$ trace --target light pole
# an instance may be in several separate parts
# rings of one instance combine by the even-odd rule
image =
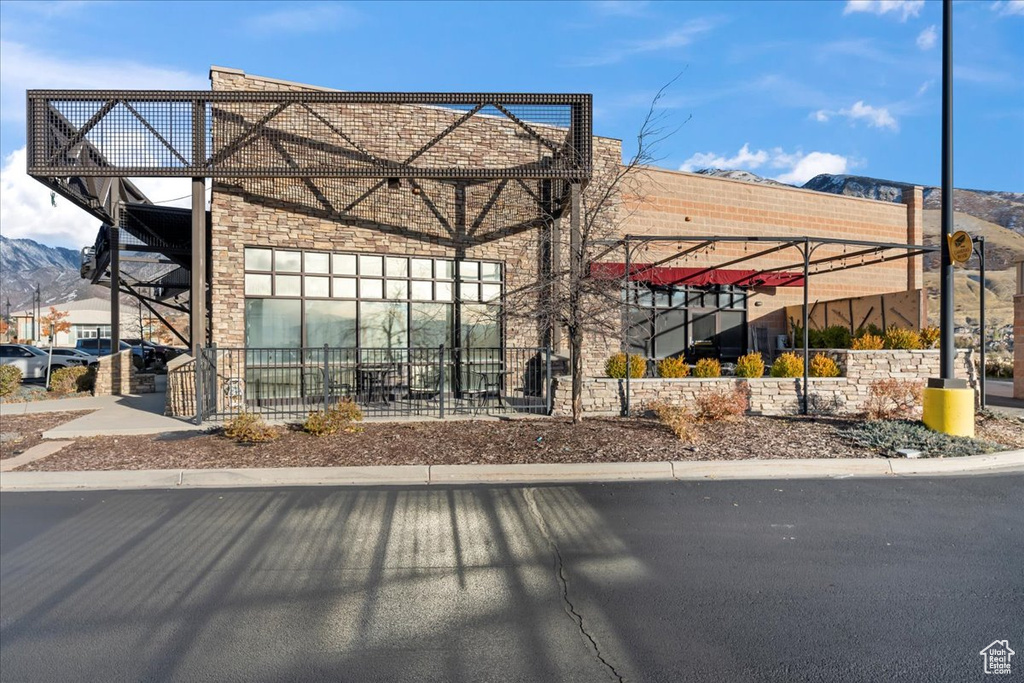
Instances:
[[[950,239],[954,230],[953,207],[953,86],[952,37],[952,0],[943,0],[942,94],[941,167],[941,203],[940,330],[940,372],[938,378],[930,378],[923,397],[923,422],[931,429],[953,435],[974,437],[975,392],[968,388],[966,382],[955,378],[954,306],[953,301],[954,276]]]

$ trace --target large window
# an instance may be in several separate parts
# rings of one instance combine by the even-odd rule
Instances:
[[[245,247],[246,347],[250,348],[317,347],[326,344],[334,348],[393,349],[450,347],[456,342],[473,348],[501,347],[502,266],[495,262],[362,253],[336,253],[253,247]]]
[[[655,286],[644,283],[632,283],[625,295],[630,302],[623,319],[624,330],[630,352],[643,354],[651,359],[682,355],[693,361],[703,357],[714,357],[732,361],[744,353],[746,348],[746,289],[728,286],[712,287],[675,287]]]

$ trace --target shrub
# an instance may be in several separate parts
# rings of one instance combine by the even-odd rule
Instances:
[[[790,352],[786,352],[779,355],[772,364],[770,371],[770,376],[779,378],[802,377],[804,370],[803,358],[794,353]]]
[[[605,370],[609,377],[621,379],[626,377],[627,363],[627,355],[623,352],[619,352],[611,356],[606,362]],[[642,378],[646,373],[646,361],[644,357],[638,354],[630,354],[628,362],[630,377],[634,379]]]
[[[933,431],[916,421],[902,420],[864,422],[844,431],[843,435],[854,444],[874,450],[885,456],[897,456],[900,449],[912,449],[921,451],[926,457],[952,457],[965,456],[1000,450],[1002,446],[990,442],[964,437],[956,437]]]
[[[224,436],[241,443],[261,443],[276,440],[280,435],[277,429],[265,423],[261,415],[248,412],[242,412],[227,422],[223,429]]]
[[[318,436],[326,436],[335,434],[340,431],[350,432],[355,430],[351,423],[357,421],[361,421],[363,417],[361,410],[351,399],[345,399],[325,411],[317,411],[311,412],[301,427],[306,432]]]
[[[827,378],[840,376],[840,370],[835,361],[831,358],[822,353],[818,353],[810,360],[809,375],[813,377],[823,377]]]
[[[704,358],[697,361],[694,368],[694,376],[701,378],[713,378],[720,377],[721,373],[721,364],[717,359],[709,358]]]
[[[12,365],[2,365],[0,368],[0,396],[7,396],[13,394],[20,386],[22,379],[22,373],[18,368]]]
[[[921,348],[921,340],[920,336],[916,331],[904,328],[900,328],[895,326],[890,326],[886,331],[884,339],[884,348],[898,350],[912,350]]]
[[[54,393],[63,395],[78,392],[92,391],[95,384],[95,372],[92,368],[80,366],[68,367],[53,370],[51,374],[49,390]]]
[[[906,418],[911,417],[921,402],[923,393],[923,386],[920,382],[891,378],[873,381],[869,387],[869,394],[864,407],[864,416],[871,420],[886,420]]]
[[[675,406],[665,402],[655,402],[648,407],[654,411],[659,421],[671,430],[681,441],[692,442],[697,435],[696,421],[693,414],[686,408],[681,406]]]
[[[884,331],[878,326],[872,323],[864,327],[858,328],[855,337],[860,337],[869,334],[880,337],[884,337]]]
[[[834,325],[821,329],[808,329],[808,342],[809,348],[823,348],[846,349],[850,348],[851,336],[849,328],[842,325]],[[791,324],[794,343],[794,347],[803,348],[803,328],[794,321]]]
[[[690,373],[690,368],[683,357],[668,357],[658,361],[657,365],[658,375],[664,378],[682,378],[687,377]]]
[[[923,327],[920,333],[920,338],[921,348],[926,349],[931,349],[938,348],[940,339],[940,328],[933,326]]]
[[[880,350],[884,348],[884,339],[880,336],[870,333],[866,333],[854,339],[851,346],[852,350]]]
[[[740,357],[737,361],[735,371],[736,377],[755,378],[759,378],[764,376],[765,366],[762,356],[759,352],[752,352]]]
[[[746,392],[742,386],[735,386],[730,389],[707,390],[700,393],[695,397],[696,414],[697,418],[702,421],[735,420],[742,416],[749,407],[749,400]]]

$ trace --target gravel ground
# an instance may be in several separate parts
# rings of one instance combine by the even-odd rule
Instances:
[[[845,444],[839,431],[850,422],[833,418],[780,418],[752,417],[736,422],[704,425],[699,441],[686,445],[658,423],[647,419],[594,418],[574,427],[564,419],[387,423],[366,423],[361,432],[317,438],[290,428],[276,442],[242,446],[217,434],[107,437],[80,439],[76,444],[48,458],[24,466],[22,470],[82,470],[373,465],[599,462],[824,457],[875,457],[874,453]]]
[[[681,443],[670,431],[651,419],[591,418],[574,428],[567,419],[489,420],[435,422],[367,423],[356,433],[316,437],[288,427],[275,442],[251,445],[238,444],[216,433],[85,438],[47,458],[22,466],[21,471],[169,469],[323,466],[670,461],[812,458],[877,458],[876,452],[850,444],[842,432],[859,421],[832,417],[748,417],[739,421],[702,424],[699,437],[693,444]],[[978,437],[1014,447],[1024,447],[1024,421],[984,419],[979,421]]]
[[[88,414],[93,411],[69,411],[0,417],[0,459],[4,459],[18,455],[42,441],[42,432],[46,431],[77,418]]]
[[[990,416],[979,416],[976,425],[976,437],[982,439],[1002,444],[1008,448],[1019,449],[1024,449],[1024,418],[1001,416],[994,414]]]

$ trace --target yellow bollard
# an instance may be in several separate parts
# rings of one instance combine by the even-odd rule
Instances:
[[[975,437],[975,390],[968,388],[939,388],[929,387],[924,389],[923,402],[923,423],[932,430],[956,436]]]

